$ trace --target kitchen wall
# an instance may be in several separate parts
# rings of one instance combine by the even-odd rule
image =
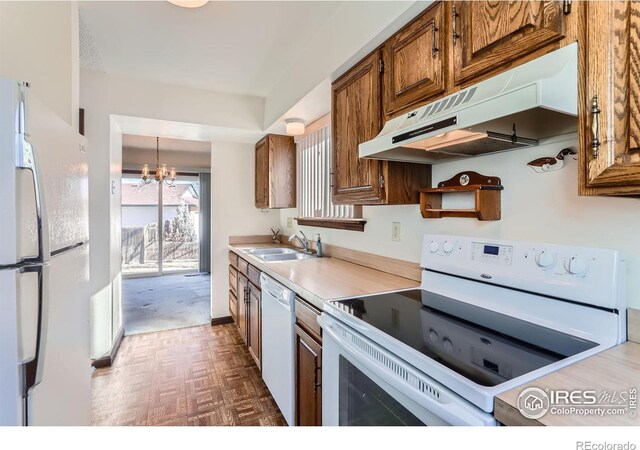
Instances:
[[[287,217],[295,217],[296,209],[281,210],[281,227],[286,235],[301,229],[310,237],[319,232],[326,243],[415,262],[419,262],[422,240],[424,233],[455,234],[493,238],[536,241],[620,249],[624,251],[627,267],[627,302],[630,307],[640,308],[640,239],[637,232],[640,221],[640,198],[578,197],[577,192],[577,161],[569,159],[565,167],[559,171],[537,174],[526,163],[541,156],[554,156],[564,147],[577,145],[577,136],[572,135],[552,140],[535,148],[503,153],[433,166],[433,184],[445,180],[461,171],[468,170],[500,177],[505,188],[502,194],[502,220],[492,222],[482,222],[472,219],[447,218],[422,220],[418,205],[400,206],[378,206],[364,207],[364,218],[368,221],[364,233],[308,227],[287,228]],[[457,198],[444,197],[444,206],[464,207],[472,203],[465,194]],[[391,241],[392,222],[401,222],[401,242]]]
[[[279,221],[279,212],[275,210],[260,210],[255,207],[254,173],[255,167],[255,146],[251,144],[213,142],[211,159],[212,207],[211,215],[212,239],[211,251],[212,259],[212,317],[228,316],[228,275],[228,239],[230,235],[261,235],[270,234],[270,228],[277,228]]]
[[[143,134],[136,130],[122,128],[134,126],[137,118],[142,118],[149,135],[187,139],[214,133],[225,134],[225,130],[233,130],[229,135],[238,136],[246,132],[258,134],[262,124],[264,101],[257,97],[218,93],[113,75],[82,69],[80,79],[80,106],[85,108],[85,131],[89,141],[90,175],[90,236],[92,244],[91,260],[92,308],[92,340],[93,358],[108,352],[121,324],[120,274],[121,270],[120,214],[122,154],[122,133]],[[264,234],[280,220],[277,211],[263,215],[253,207],[253,145],[241,145],[213,143],[211,162],[218,162],[218,177],[212,175],[214,208],[213,216],[212,246],[218,250],[227,244],[228,234],[234,234],[233,223],[245,223],[238,228],[249,234]],[[220,298],[214,316],[227,315]],[[213,268],[222,267],[219,256]],[[230,154],[223,154],[225,147]],[[180,135],[182,129],[187,135]]]
[[[78,8],[76,2],[0,2],[0,76],[29,82],[33,93],[59,116],[77,129],[78,119],[79,73],[79,56]]]

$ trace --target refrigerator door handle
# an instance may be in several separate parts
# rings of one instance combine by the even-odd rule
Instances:
[[[42,371],[44,364],[47,337],[49,294],[49,268],[48,264],[24,266],[20,268],[20,273],[38,273],[38,300],[37,309],[38,311],[37,324],[36,345],[34,357],[24,361],[21,365],[22,391],[23,398],[27,397],[30,390],[42,381]]]
[[[34,257],[21,258],[17,263],[40,263],[50,261],[50,248],[48,222],[46,202],[43,190],[43,185],[38,166],[36,153],[32,145],[28,142],[27,137],[25,118],[26,116],[26,95],[28,87],[28,83],[20,83],[20,101],[18,121],[18,147],[17,161],[16,165],[18,169],[29,170],[32,175],[35,197],[35,201],[37,225],[38,255],[35,259]]]

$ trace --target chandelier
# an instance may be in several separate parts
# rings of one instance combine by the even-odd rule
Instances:
[[[155,175],[151,177],[148,164],[144,164],[141,175],[141,182],[144,184],[148,184],[156,180],[159,183],[164,183],[170,186],[173,185],[176,178],[176,170],[174,166],[167,170],[167,164],[160,164],[159,149],[159,137],[156,138],[156,155],[157,157]]]

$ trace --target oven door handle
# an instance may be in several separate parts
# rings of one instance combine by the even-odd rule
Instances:
[[[403,378],[383,364],[381,364],[370,355],[360,350],[336,332],[339,325],[325,322],[323,328],[325,335],[327,335],[339,345],[343,351],[402,394],[444,421],[453,425],[494,425],[495,421],[487,413],[475,414],[466,407],[461,406],[456,400],[449,397],[441,387],[406,363],[366,338],[366,343],[389,360],[394,365],[440,393],[440,397],[443,401],[442,403],[430,397],[410,384]],[[358,339],[364,339],[358,335]]]

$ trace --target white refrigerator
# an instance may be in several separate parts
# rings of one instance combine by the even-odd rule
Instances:
[[[0,78],[0,425],[88,425],[91,421],[91,383],[89,317],[88,162],[85,139],[68,124],[31,95],[28,85],[14,80]]]

